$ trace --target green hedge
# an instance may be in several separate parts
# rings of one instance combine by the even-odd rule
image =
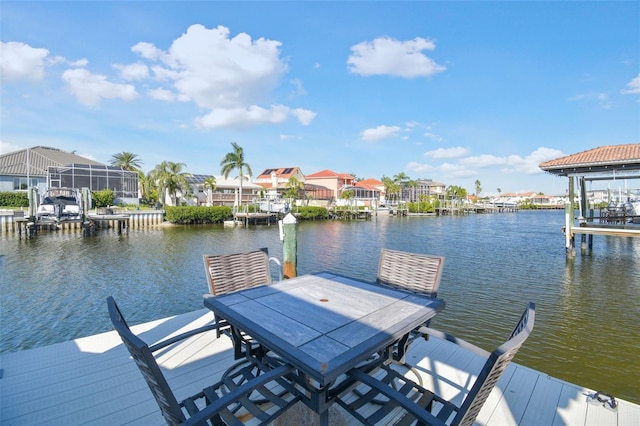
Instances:
[[[423,201],[424,202],[413,202],[407,203],[407,206],[410,213],[432,213],[436,210],[434,206],[431,202],[427,202]]]
[[[327,209],[323,207],[307,206],[295,207],[294,210],[299,215],[298,217],[302,220],[311,220],[328,219],[329,215]]]
[[[29,205],[28,197],[26,192],[0,192],[0,206],[5,207],[28,207]]]
[[[231,206],[215,206],[211,207],[199,206],[179,206],[173,207],[169,206],[165,208],[165,219],[171,223],[180,224],[195,224],[218,223],[234,218]]]

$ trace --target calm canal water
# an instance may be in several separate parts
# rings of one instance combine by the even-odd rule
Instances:
[[[638,358],[640,336],[640,239],[595,236],[593,253],[567,262],[561,228],[565,222],[562,210],[453,217],[394,218],[383,215],[366,222],[303,222],[298,227],[298,274],[327,270],[374,281],[381,247],[446,256],[439,295],[445,299],[448,307],[431,322],[433,326],[450,332],[490,350],[506,338],[529,299],[537,303],[536,329],[516,358],[517,362],[581,385],[640,404],[640,363]],[[226,229],[221,226],[188,226],[130,231],[120,236],[108,230],[86,239],[76,232],[42,233],[32,240],[19,239],[16,235],[2,235],[0,254],[4,255],[3,282],[0,291],[1,353],[36,347],[111,330],[104,299],[113,294],[132,324],[143,322],[202,308],[202,297],[207,288],[202,259],[202,254],[250,250],[268,246],[270,254],[283,257],[277,226]]]

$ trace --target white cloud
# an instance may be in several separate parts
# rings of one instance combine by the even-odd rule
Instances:
[[[396,135],[402,129],[397,126],[389,126],[381,125],[371,129],[367,129],[361,132],[361,139],[364,141],[376,141],[392,137]]]
[[[418,37],[412,40],[404,41],[395,40],[388,37],[381,37],[369,42],[362,42],[351,47],[352,53],[347,60],[348,70],[352,73],[365,76],[378,75],[392,75],[406,78],[427,77],[446,70],[446,67],[440,65],[430,58],[423,54],[424,50],[435,50],[435,42]]]
[[[148,93],[155,99],[170,101],[174,100],[191,101],[210,112],[196,119],[196,125],[207,128],[254,126],[258,124],[280,123],[292,117],[304,125],[311,123],[317,113],[302,108],[294,109],[284,105],[264,107],[259,105],[270,98],[270,94],[288,70],[286,62],[280,58],[281,42],[262,38],[253,40],[247,33],[240,33],[231,38],[229,29],[223,26],[208,29],[202,25],[197,24],[189,27],[186,32],[172,42],[168,50],[164,51],[150,43],[142,42],[132,47],[132,51],[138,54],[143,60],[157,62],[151,65],[152,77],[162,85]],[[294,96],[306,94],[300,80],[293,79]]]
[[[481,168],[501,165],[505,165],[509,163],[509,159],[511,158],[513,162],[517,162],[517,160],[522,158],[518,156],[500,157],[488,154],[480,154],[482,155],[466,157],[459,160],[460,164],[462,164],[473,167],[479,167]]]
[[[296,109],[292,109],[284,105],[272,105],[268,109],[255,105],[245,108],[241,107],[235,108],[220,108],[214,109],[209,113],[196,119],[196,125],[204,128],[247,127],[264,124],[276,124],[284,122],[290,117],[295,117],[302,125],[308,125],[314,118],[316,114],[314,112],[300,108]]]
[[[468,154],[469,150],[463,147],[456,147],[452,148],[439,148],[435,150],[429,151],[424,153],[425,157],[436,159],[455,158],[462,157]]]
[[[60,62],[64,62],[73,67],[85,67],[88,65],[89,61],[85,58],[80,59],[75,61],[68,61],[65,59],[61,57],[55,57],[60,59]]]
[[[292,140],[298,140],[302,139],[301,137],[292,135],[282,134],[278,137],[283,141]]]
[[[128,80],[142,80],[148,78],[149,74],[149,68],[144,64],[140,62],[135,63],[127,65],[114,64],[113,67],[120,71],[120,75],[123,79]]]
[[[611,108],[612,104],[609,98],[608,94],[601,92],[595,92],[591,93],[585,93],[576,95],[567,99],[572,102],[583,101],[597,101],[603,109],[607,109]]]
[[[623,94],[640,94],[640,73],[628,83],[627,84],[628,89],[625,89],[621,90],[622,95]]]
[[[544,173],[539,167],[539,164],[546,161],[564,156],[562,152],[558,150],[544,147],[540,147],[527,156],[523,157],[516,155],[511,155],[502,157],[484,154],[483,155],[468,157],[462,159],[458,162],[466,167],[485,168],[499,166],[504,166],[501,172],[508,173],[521,173],[529,175]]]
[[[0,139],[0,154],[4,154],[20,150],[25,148],[23,148],[18,146],[11,143],[2,141]]]
[[[34,48],[26,44],[19,42],[0,42],[0,73],[3,81],[18,81],[22,80],[31,81],[41,81],[44,77],[44,73],[45,59],[49,53],[48,49],[40,48]]]
[[[172,92],[169,90],[161,88],[156,88],[158,89],[153,89],[148,91],[147,94],[153,99],[162,101],[171,102],[176,100],[176,95]]]
[[[294,85],[294,89],[291,95],[290,94],[291,97],[302,96],[306,95],[307,93],[303,86],[302,81],[299,79],[294,79],[290,81],[293,87]]]
[[[439,142],[444,142],[445,139],[442,137],[434,133],[430,132],[425,132],[424,135],[426,138]]]
[[[306,126],[310,124],[313,120],[317,114],[315,112],[308,110],[300,108],[295,109],[291,110],[291,115],[297,118],[300,123]]]
[[[159,49],[150,43],[144,42],[139,42],[131,48],[131,51],[135,53],[148,60],[155,61],[159,60],[164,57],[164,53]]]
[[[198,24],[189,27],[185,33],[174,41],[166,53],[149,43],[139,43],[131,49],[146,59],[160,61],[162,65],[152,68],[158,78],[171,81],[177,91],[192,100],[200,107],[211,109],[232,109],[245,108],[266,99],[268,94],[276,85],[279,79],[287,70],[287,65],[279,58],[281,42],[260,38],[254,41],[247,33],[241,33],[231,38],[228,29],[222,26],[210,29]]]
[[[409,162],[406,167],[408,171],[412,171],[418,173],[418,174],[422,174],[433,171],[434,167],[429,164],[420,163],[416,162]]]
[[[106,76],[91,73],[85,69],[69,69],[63,73],[62,78],[67,84],[69,90],[81,104],[88,106],[94,106],[99,104],[102,99],[121,99],[127,101],[135,99],[138,95],[134,86],[115,83],[108,81]]]
[[[213,109],[210,113],[196,119],[196,124],[201,127],[208,128],[235,127],[241,127],[252,126],[260,124],[275,124],[283,122],[286,120],[290,111],[288,107],[280,105],[273,106],[269,109],[254,105],[247,108],[233,108],[225,109],[221,108]]]
[[[456,178],[473,176],[477,175],[477,172],[464,166],[465,165],[458,164],[442,163],[438,168],[445,176],[450,177],[454,177]]]

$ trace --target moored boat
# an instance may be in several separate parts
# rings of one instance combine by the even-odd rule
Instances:
[[[36,214],[38,220],[59,222],[69,220],[74,220],[81,219],[83,212],[81,195],[80,191],[74,188],[51,188],[42,195]]]

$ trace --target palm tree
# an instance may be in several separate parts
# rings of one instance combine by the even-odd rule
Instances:
[[[138,173],[138,189],[139,197],[144,197],[147,191],[143,184],[145,183],[143,178],[144,174],[141,170],[141,166],[142,162],[138,157],[138,155],[130,152],[123,152],[114,154],[110,160],[110,165],[121,168],[128,171],[134,171]]]
[[[160,191],[160,197],[164,206],[165,202],[165,192],[168,191],[171,195],[175,205],[177,205],[177,192],[180,191],[184,194],[188,191],[189,185],[187,178],[190,174],[181,170],[187,166],[183,163],[176,163],[168,161],[165,161],[160,164],[150,173],[152,178],[157,184]]]
[[[216,179],[213,177],[209,177],[204,180],[203,187],[208,190],[207,195],[207,201],[210,206],[213,204],[213,192],[216,188],[217,182],[216,184]]]
[[[248,175],[252,174],[249,164],[245,162],[243,150],[236,142],[232,142],[233,151],[226,154],[220,164],[222,166],[221,173],[226,179],[231,172],[236,168],[239,172],[240,181],[239,186],[239,206],[242,206],[242,186],[245,169]]]
[[[149,201],[149,195],[152,189],[153,183],[149,176],[145,174],[142,170],[137,170],[138,178],[138,183],[140,198],[143,198]]]
[[[480,180],[476,180],[475,183],[475,193],[476,197],[479,197],[479,195],[482,191],[481,183]]]
[[[400,186],[392,179],[388,177],[383,176],[381,180],[384,183],[385,197],[387,203],[391,201],[395,194],[397,201],[397,196],[400,191]]]
[[[404,189],[409,185],[407,184],[411,181],[409,176],[405,173],[404,172],[400,172],[399,174],[393,176],[393,180],[395,184],[399,186],[399,188],[398,192],[404,196]],[[403,201],[405,201],[404,198]]]
[[[459,186],[454,185],[450,185],[447,189],[446,192],[448,196],[452,199],[460,200],[464,199],[467,195],[467,190]]]
[[[350,210],[352,207],[351,200],[353,200],[355,196],[354,191],[350,189],[349,189],[341,192],[340,197],[341,199],[349,201],[348,202]]]
[[[300,191],[304,189],[304,183],[300,181],[296,178],[292,176],[287,182],[286,186],[285,197],[295,199],[299,198]]]
[[[130,152],[122,152],[113,155],[110,161],[110,165],[117,167],[130,171],[136,171],[140,169],[142,162],[138,157],[138,155]]]

